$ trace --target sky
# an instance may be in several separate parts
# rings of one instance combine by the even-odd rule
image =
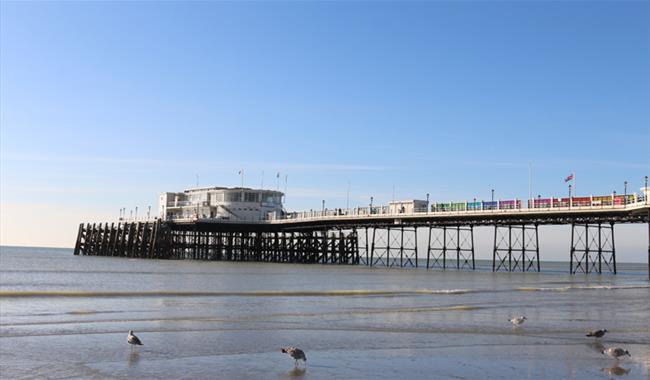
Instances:
[[[564,196],[569,192],[563,178],[575,171],[576,195],[623,193],[624,181],[629,181],[628,192],[638,191],[650,169],[650,1],[272,2],[1,2],[0,12],[0,244],[73,247],[79,222],[116,220],[120,209],[157,209],[158,194],[200,185],[240,186],[242,168],[245,186],[286,189],[287,210],[319,209],[324,199],[327,207],[366,206],[372,196],[376,205],[395,199],[424,199],[429,192],[432,201],[489,199],[491,188],[499,199],[528,198],[530,164],[533,196]],[[624,259],[646,262],[647,226],[617,226],[626,239],[616,238]],[[542,238],[543,259],[568,258],[567,226]]]

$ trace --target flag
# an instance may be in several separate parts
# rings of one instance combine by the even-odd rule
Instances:
[[[572,173],[567,177],[565,178],[565,182],[568,182],[574,179],[574,173]]]
[[[280,177],[280,173],[279,172],[276,174],[276,178],[279,178]]]
[[[238,173],[240,176],[242,174],[242,170],[241,169]]]

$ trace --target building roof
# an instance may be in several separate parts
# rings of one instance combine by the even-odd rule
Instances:
[[[283,195],[284,193],[275,190],[263,189],[258,189],[243,187],[226,187],[213,186],[209,187],[201,187],[185,189],[184,191],[185,193],[196,192],[200,192],[218,190],[232,190],[249,191],[264,192],[268,192],[277,193]]]

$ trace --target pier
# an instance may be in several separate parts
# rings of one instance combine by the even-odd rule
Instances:
[[[412,207],[407,208],[394,202],[387,206],[284,213],[257,220],[234,220],[203,215],[198,212],[188,218],[179,217],[144,221],[121,221],[110,223],[80,224],[74,255],[162,259],[174,259],[360,265],[376,267],[419,267],[461,270],[475,270],[474,230],[479,227],[494,229],[492,271],[540,271],[539,225],[568,225],[571,229],[571,242],[567,241],[570,273],[617,273],[614,225],[633,223],[650,223],[650,204],[647,187],[641,196],[612,196],[610,201],[591,198],[550,198],[550,202],[528,201],[528,207],[522,207],[520,201],[506,202],[475,202],[423,205],[422,201],[410,201]],[[648,262],[650,274],[650,224],[648,234]],[[165,198],[164,205],[174,206]],[[233,210],[221,205],[232,215]]]

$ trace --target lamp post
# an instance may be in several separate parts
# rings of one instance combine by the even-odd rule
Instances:
[[[570,208],[572,204],[571,193],[572,189],[572,185],[571,184],[568,186],[569,192],[569,206]]]
[[[373,202],[374,198],[372,195],[370,198],[370,205],[369,214],[372,214]]]
[[[491,191],[491,201],[494,202],[494,194],[495,190],[493,188]]]
[[[325,205],[325,200],[322,200],[322,214],[324,217]]]
[[[150,216],[151,206],[148,206],[147,216],[147,220],[151,219],[150,218]]]
[[[647,206],[648,202],[648,194],[650,193],[648,190],[648,178],[647,174],[644,178],[644,191],[643,189],[644,197],[644,202]],[[650,241],[649,241],[648,248],[648,272],[650,275]],[[648,223],[648,232],[649,240],[650,240],[650,223]],[[650,211],[648,211],[648,217],[650,220]]]
[[[624,181],[624,197],[623,202],[625,206],[627,203],[627,186],[628,182],[626,181]]]
[[[350,181],[348,181],[347,191],[346,198],[346,208],[348,211],[350,207],[349,206],[350,188]]]

